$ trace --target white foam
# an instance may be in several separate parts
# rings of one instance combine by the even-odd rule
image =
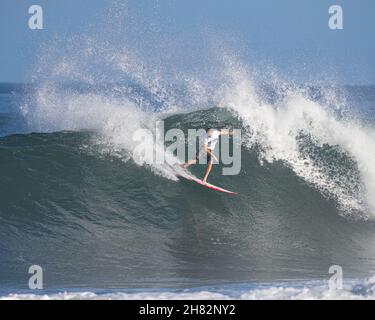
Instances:
[[[154,132],[154,122],[169,113],[207,105],[208,101],[216,101],[218,105],[230,109],[243,120],[247,132],[244,143],[250,148],[258,144],[261,148],[260,161],[281,161],[308,183],[316,187],[322,194],[337,201],[344,214],[359,214],[367,219],[375,216],[375,131],[353,121],[338,120],[327,107],[310,100],[299,90],[288,89],[288,84],[277,80],[277,75],[272,74],[272,80],[276,89],[285,92],[285,98],[275,106],[267,103],[258,94],[255,86],[257,73],[246,72],[247,66],[242,65],[221,50],[223,65],[216,65],[214,75],[207,75],[207,81],[190,76],[177,75],[174,80],[183,81],[188,91],[187,100],[179,101],[179,95],[171,89],[171,79],[167,80],[170,70],[162,70],[161,66],[148,64],[146,59],[142,60],[142,55],[130,50],[110,50],[101,46],[93,39],[85,40],[79,48],[74,47],[63,56],[58,49],[53,56],[41,58],[41,64],[47,66],[45,71],[41,66],[41,74],[49,73],[36,96],[36,105],[29,110],[27,106],[23,106],[22,111],[33,125],[41,131],[94,129],[102,134],[102,139],[96,142],[105,150],[126,160],[132,158],[134,162],[170,179],[175,179],[169,167],[142,159],[134,150],[135,144],[132,139],[132,135],[138,128],[145,128]],[[132,102],[125,98],[96,94],[75,94],[57,89],[54,83],[66,80],[93,84],[108,80],[104,77],[96,79],[96,65],[139,83],[163,106],[157,113],[143,100]],[[331,175],[333,168],[301,151],[297,137],[301,132],[309,134],[317,146],[326,144],[337,147],[354,161],[359,171],[359,180],[355,169],[345,172],[344,168]],[[335,101],[335,94],[328,93],[325,99],[330,106],[342,107],[342,101]],[[209,77],[216,77],[222,67],[224,71],[214,82],[216,90],[211,91]],[[159,143],[153,147],[156,154],[164,153],[164,146]]]
[[[250,300],[375,300],[375,277],[372,278],[361,281],[356,281],[352,280],[344,283],[342,289],[330,289],[326,281],[314,281],[287,283],[271,284],[262,284],[252,285],[251,288],[243,288],[249,285],[237,286],[233,287],[229,286],[212,288],[199,288],[179,290],[163,290],[125,291],[98,293],[91,291],[66,291],[50,294],[10,294],[0,297],[0,300],[106,300],[169,300],[173,299],[180,300],[229,300],[233,299]]]
[[[354,121],[338,120],[329,109],[309,99],[299,89],[285,91],[285,98],[276,106],[265,103],[261,97],[256,93],[255,86],[250,76],[242,66],[231,61],[227,66],[226,76],[228,83],[221,89],[223,93],[219,102],[222,107],[230,108],[241,118],[247,128],[246,145],[250,148],[256,145],[261,145],[260,161],[282,161],[287,165],[300,177],[320,190],[323,194],[335,199],[343,211],[349,214],[353,212],[361,212],[362,216],[367,218],[375,216],[375,164],[373,160],[375,156],[375,133],[373,129],[367,128]],[[298,143],[298,137],[301,132],[310,135],[316,145],[321,146],[325,144],[338,147],[356,162],[360,176],[360,183],[355,181],[356,170],[346,172],[342,171],[332,176],[325,164],[302,153]],[[284,84],[276,84],[281,88]],[[332,95],[328,98],[332,102]]]

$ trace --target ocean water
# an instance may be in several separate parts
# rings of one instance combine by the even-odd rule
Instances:
[[[0,296],[4,298],[56,298],[65,299],[88,298],[242,298],[246,299],[373,298],[373,278],[375,267],[375,90],[373,86],[342,86],[340,80],[321,75],[322,83],[301,84],[281,73],[267,61],[244,59],[233,38],[228,42],[219,34],[191,35],[194,41],[181,34],[168,33],[166,37],[120,1],[97,24],[74,36],[52,40],[42,44],[26,84],[0,84]],[[187,134],[188,129],[237,127],[242,131],[241,170],[238,175],[221,176],[222,165],[214,165],[209,182],[239,193],[235,197],[213,192],[176,178],[169,166],[142,159],[131,136],[139,129],[156,130],[155,123],[164,119],[165,129],[178,128]],[[329,267],[339,265],[343,270],[344,290],[334,291],[328,289]],[[43,267],[43,291],[31,291],[28,287],[30,265]],[[148,146],[156,154],[165,154],[164,144],[159,143]],[[205,166],[195,166],[190,169],[196,176],[202,176]],[[296,75],[305,72],[296,68]]]
[[[3,299],[171,299],[373,299],[375,260],[375,133],[374,129],[375,87],[277,87],[264,84],[257,86],[236,74],[220,93],[206,89],[203,102],[189,86],[170,86],[163,91],[140,83],[90,84],[44,82],[39,85],[0,85],[0,294]],[[186,133],[188,129],[211,127],[233,127],[242,129],[242,165],[240,175],[221,176],[220,166],[215,166],[209,181],[239,193],[235,198],[214,192],[175,178],[167,166],[144,162],[134,151],[132,132],[139,128],[154,130],[154,122],[163,119],[167,128],[180,128]],[[28,267],[36,264],[43,268],[44,291],[28,290]],[[345,287],[335,292],[328,288],[330,265],[342,266]],[[196,165],[191,171],[200,176],[205,168]],[[155,146],[155,152],[162,152],[162,146]]]

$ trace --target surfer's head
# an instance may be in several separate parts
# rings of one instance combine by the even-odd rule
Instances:
[[[220,131],[220,129],[212,128],[206,128],[206,133],[209,135],[217,131]]]
[[[209,137],[211,135],[214,130],[211,128],[206,128],[206,133]]]

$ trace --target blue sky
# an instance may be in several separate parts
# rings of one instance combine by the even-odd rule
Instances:
[[[57,37],[61,42],[77,35],[111,32],[111,28],[132,34],[130,38],[134,43],[160,39],[186,39],[184,46],[198,46],[194,39],[203,30],[209,30],[233,40],[244,62],[268,61],[285,75],[290,74],[301,82],[324,77],[331,71],[340,82],[350,84],[375,84],[375,1],[371,0],[233,0],[133,0],[126,1],[111,0],[0,0],[0,82],[21,82],[30,80],[43,44]],[[334,4],[342,5],[344,13],[344,29],[333,31],[328,28],[328,7]],[[28,8],[33,4],[42,5],[44,12],[44,30],[29,30],[28,25]],[[116,11],[116,4],[126,2],[128,13],[122,17],[122,11]],[[142,28],[153,31],[149,36],[139,33]]]

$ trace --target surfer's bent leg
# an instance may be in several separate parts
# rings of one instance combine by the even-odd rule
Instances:
[[[201,155],[201,153],[199,150],[196,155],[196,158],[188,161],[188,162],[182,165],[182,167],[186,169],[187,168],[192,165],[197,163],[198,162]]]
[[[203,179],[202,182],[205,183],[207,182],[207,179],[209,175],[212,168],[212,161],[213,163],[212,157],[210,153],[207,153],[207,165],[205,174]]]

